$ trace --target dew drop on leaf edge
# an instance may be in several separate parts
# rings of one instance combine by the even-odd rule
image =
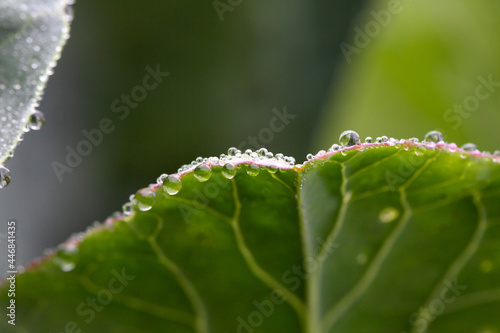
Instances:
[[[139,190],[138,190],[135,195],[135,203],[138,209],[142,211],[146,211],[150,210],[153,206],[156,200],[156,195],[154,190],[150,188],[144,188]]]
[[[0,188],[4,188],[4,187],[8,186],[11,180],[10,170],[3,166],[0,166]]]
[[[167,177],[166,177],[163,183],[163,190],[169,194],[169,195],[173,195],[177,194],[180,190],[182,186],[182,183],[180,179],[174,176],[169,176]]]
[[[236,169],[233,164],[229,163],[226,163],[223,167],[221,172],[223,176],[227,179],[232,179],[236,174]]]
[[[477,146],[475,144],[471,143],[467,143],[463,145],[462,145],[461,149],[468,152],[473,152],[477,150]]]
[[[444,141],[444,137],[442,133],[434,130],[429,132],[425,135],[424,140],[427,142],[432,142],[436,143],[442,141]]]
[[[342,133],[339,138],[339,142],[341,146],[347,147],[351,147],[352,146],[357,145],[360,143],[360,139],[359,135],[355,131],[349,130],[343,132]]]
[[[195,178],[201,182],[204,182],[209,180],[212,174],[212,171],[209,166],[208,166],[204,164],[199,164],[195,169],[193,174]]]
[[[45,122],[45,118],[42,112],[38,111],[36,111],[32,113],[29,120],[29,128],[32,130],[40,130],[43,125]]]
[[[256,176],[258,175],[260,171],[260,167],[254,164],[249,164],[247,168],[247,174],[251,176]]]

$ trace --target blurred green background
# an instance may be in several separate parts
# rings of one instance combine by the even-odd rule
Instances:
[[[75,17],[70,38],[46,90],[40,109],[48,121],[41,131],[29,134],[7,165],[12,171],[13,182],[0,193],[0,217],[2,221],[13,218],[18,221],[19,261],[24,263],[39,255],[44,248],[57,246],[74,232],[83,230],[95,220],[102,221],[125,202],[130,194],[152,182],[163,172],[172,173],[198,156],[217,156],[232,146],[238,146],[250,136],[257,138],[275,116],[273,108],[296,116],[268,142],[260,142],[271,151],[293,156],[301,163],[307,153],[328,148],[345,128],[356,130],[362,136],[422,137],[429,130],[442,129],[448,140],[461,144],[471,140],[484,150],[500,149],[500,112],[500,43],[499,3],[494,1],[366,1],[244,0],[224,13],[218,13],[212,1],[115,1],[79,0],[74,6]],[[110,118],[116,127],[71,173],[63,174],[63,181],[59,182],[51,166],[54,161],[64,163],[67,146],[74,148],[84,138],[82,131],[97,128],[102,118]],[[112,110],[112,102],[142,83],[147,67],[157,67],[171,74],[122,120]]]

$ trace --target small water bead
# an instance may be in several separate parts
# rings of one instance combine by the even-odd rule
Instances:
[[[160,175],[157,179],[157,184],[161,184],[159,185],[163,184],[163,182],[168,175],[164,173]]]
[[[320,150],[317,154],[316,156],[321,156],[325,154],[327,152],[324,150]]]
[[[388,223],[393,221],[399,216],[399,212],[396,208],[392,207],[385,207],[379,214],[379,218],[382,223]]]
[[[377,137],[376,139],[376,143],[382,143],[383,141],[381,137]]]
[[[345,131],[340,135],[339,140],[340,145],[344,146],[345,147],[349,147],[360,144],[360,138],[358,134],[354,131],[350,130],[346,130],[348,131]]]
[[[68,272],[72,271],[75,267],[75,264],[71,262],[66,260],[59,257],[54,257],[52,261],[55,264],[64,272]]]
[[[203,158],[201,157],[197,157],[195,161],[195,163],[202,163],[203,162]]]
[[[339,150],[340,150],[341,146],[340,148],[340,145],[336,144],[333,144],[330,149],[335,152]]]
[[[313,154],[309,154],[311,153],[307,154],[306,158],[308,161],[313,159],[314,158]]]
[[[246,149],[245,152],[245,154],[250,155],[252,152],[252,150],[250,149]]]
[[[31,114],[28,125],[31,130],[40,130],[43,125],[45,122],[45,118],[42,112],[38,111],[36,111]]]
[[[414,137],[413,137],[408,140],[415,143],[419,143],[419,139]]]
[[[382,142],[387,142],[388,141],[388,137],[386,136],[382,136],[381,139]]]
[[[265,148],[260,148],[257,152],[259,157],[266,157],[266,156],[268,152],[269,151]]]
[[[247,168],[247,174],[251,176],[256,176],[258,175],[260,171],[260,167],[254,164],[249,164]]]
[[[229,156],[236,156],[236,154],[238,151],[238,149],[234,147],[232,147],[228,149],[227,154]]]
[[[257,159],[259,156],[257,152],[253,152],[251,153],[250,154],[250,158],[255,159]]]
[[[127,216],[131,215],[133,211],[133,204],[131,202],[127,202],[129,203],[125,203],[122,207],[122,210],[124,215]]]
[[[267,154],[266,152],[266,158],[269,158],[270,159],[274,157],[273,153],[272,152],[268,152]]]
[[[414,142],[413,142],[409,140],[408,140],[403,143],[403,148],[407,151],[411,150],[414,146]]]
[[[444,137],[442,133],[438,131],[431,131],[427,133],[424,138],[424,141],[428,142],[432,142],[436,143],[442,141],[444,141]]]
[[[494,151],[493,155],[499,157],[500,157],[500,150],[495,150],[497,151]]]
[[[417,146],[415,150],[415,154],[418,156],[420,156],[424,155],[427,148],[424,146]]]
[[[210,159],[210,163],[214,165],[220,164],[219,163],[219,158],[215,157],[211,157]]]
[[[147,211],[151,209],[153,206],[155,202],[156,198],[156,194],[154,190],[150,188],[143,188],[136,192],[134,201],[138,209],[142,211]]]
[[[278,171],[278,168],[275,166],[271,165],[266,168],[267,169],[269,173],[274,174]]]
[[[10,170],[5,167],[0,165],[0,188],[4,188],[4,187],[8,186],[11,180]]]
[[[204,164],[201,164],[197,166],[194,171],[194,177],[200,181],[200,182],[204,182],[209,180],[212,174],[212,171],[209,166],[208,166]]]
[[[366,137],[364,141],[366,143],[373,143],[373,141],[372,137]]]
[[[394,147],[398,148],[400,147],[400,142],[394,138],[390,138],[389,140],[389,144],[392,146],[396,146]]]
[[[464,144],[461,148],[463,150],[469,152],[473,152],[478,150],[476,145],[472,143],[468,143]]]
[[[277,153],[275,156],[276,159],[280,160],[284,159],[284,155],[281,153]]]
[[[177,194],[180,190],[182,186],[182,183],[180,179],[174,176],[169,176],[164,180],[163,185],[163,190],[169,194],[169,195],[173,195]]]
[[[227,179],[231,179],[235,176],[237,171],[234,165],[230,163],[226,163],[223,167],[221,172],[223,176]]]

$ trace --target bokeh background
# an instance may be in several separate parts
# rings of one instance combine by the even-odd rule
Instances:
[[[57,246],[75,232],[82,231],[94,221],[102,221],[126,202],[130,194],[154,181],[162,173],[172,173],[198,156],[216,156],[260,133],[274,116],[273,108],[296,116],[268,142],[261,144],[272,151],[294,156],[300,163],[307,153],[328,148],[345,128],[356,130],[362,136],[422,137],[428,130],[441,129],[449,140],[461,144],[472,140],[483,150],[500,149],[500,26],[498,1],[441,0],[361,1],[253,0],[219,1],[232,9],[219,14],[212,1],[124,0],[120,1],[80,0],[75,3],[71,37],[48,85],[40,107],[48,120],[41,131],[28,134],[6,166],[11,170],[13,182],[0,192],[0,222],[15,219],[18,223],[18,263],[24,264],[41,255],[44,249]],[[116,128],[76,167],[59,181],[52,167],[54,161],[64,163],[67,145],[74,149],[84,137],[82,131],[97,128],[102,118],[111,118]],[[147,67],[157,67],[171,74],[122,121],[111,109],[112,102],[142,83]],[[488,97],[475,98],[477,89]],[[481,78],[492,82],[485,88]]]

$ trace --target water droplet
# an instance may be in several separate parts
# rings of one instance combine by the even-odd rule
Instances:
[[[0,188],[3,188],[10,184],[11,178],[11,177],[9,169],[5,168],[5,167],[0,165]]]
[[[342,133],[339,138],[340,145],[347,147],[353,146],[359,144],[360,142],[360,138],[359,136],[356,132],[351,130],[347,130]]]
[[[59,257],[54,257],[52,261],[64,272],[68,272],[72,271],[75,267],[75,264]]]
[[[380,221],[384,223],[388,223],[393,221],[399,216],[399,212],[396,208],[392,207],[386,207],[380,212],[379,217]]]
[[[276,166],[272,165],[271,165],[267,167],[268,172],[272,174],[275,174],[278,170],[278,168]]]
[[[197,166],[194,171],[194,177],[200,181],[200,182],[204,182],[209,180],[212,174],[211,168],[204,164],[201,164]]]
[[[438,131],[431,131],[427,133],[424,138],[424,141],[428,142],[432,142],[436,143],[442,141],[444,141],[444,137],[442,133]]]
[[[146,211],[150,210],[153,206],[155,202],[156,198],[156,195],[154,190],[150,188],[143,188],[136,192],[135,197],[135,202],[137,207],[142,211]]]
[[[201,157],[197,157],[195,161],[195,163],[202,163],[203,162],[203,158]]]
[[[341,148],[340,145],[336,144],[333,144],[330,149],[335,152],[339,150]]]
[[[500,157],[500,150],[495,150],[497,151],[494,151],[493,155],[499,157]]]
[[[407,151],[411,150],[414,147],[415,143],[410,140],[408,140],[403,143],[403,148]]]
[[[426,148],[425,146],[417,146],[415,150],[415,154],[418,156],[421,156],[425,154]]]
[[[377,137],[376,139],[376,143],[382,143],[383,141],[381,137]]]
[[[475,144],[471,143],[467,143],[465,144],[460,148],[465,151],[472,152],[477,151],[477,146]]]
[[[131,215],[133,211],[133,204],[131,202],[127,202],[129,203],[125,203],[122,207],[122,210],[124,215],[127,216]]]
[[[236,156],[236,154],[238,150],[237,148],[233,147],[232,147],[228,149],[227,154],[229,156]]]
[[[251,176],[256,176],[258,175],[260,171],[260,167],[254,164],[249,164],[247,168],[247,174]]]
[[[313,154],[309,154],[311,153],[307,154],[306,158],[308,159],[306,160],[312,160],[314,158]]]
[[[265,157],[267,155],[268,151],[266,148],[260,148],[257,152],[259,157]]]
[[[177,194],[180,190],[182,186],[182,183],[180,179],[174,176],[169,176],[164,180],[163,185],[163,190],[169,194],[169,195],[173,195]]]
[[[381,139],[382,142],[387,142],[388,141],[388,137],[386,136],[382,136]]]
[[[36,111],[32,113],[29,120],[29,128],[32,130],[40,130],[43,125],[45,122],[45,118],[42,112],[38,111]]]
[[[274,157],[272,156],[274,156],[272,152],[269,152],[265,155],[267,156],[265,157],[270,159]]]
[[[366,142],[364,143],[373,143],[373,141],[372,137],[366,137],[364,141]]]
[[[168,175],[164,173],[160,175],[157,179],[157,184],[161,184],[159,185],[163,184],[163,182]]]
[[[413,137],[408,140],[415,143],[419,143],[419,139],[414,137]]]
[[[226,163],[223,167],[221,172],[223,176],[227,179],[231,179],[235,176],[237,171],[233,164],[229,163]]]

